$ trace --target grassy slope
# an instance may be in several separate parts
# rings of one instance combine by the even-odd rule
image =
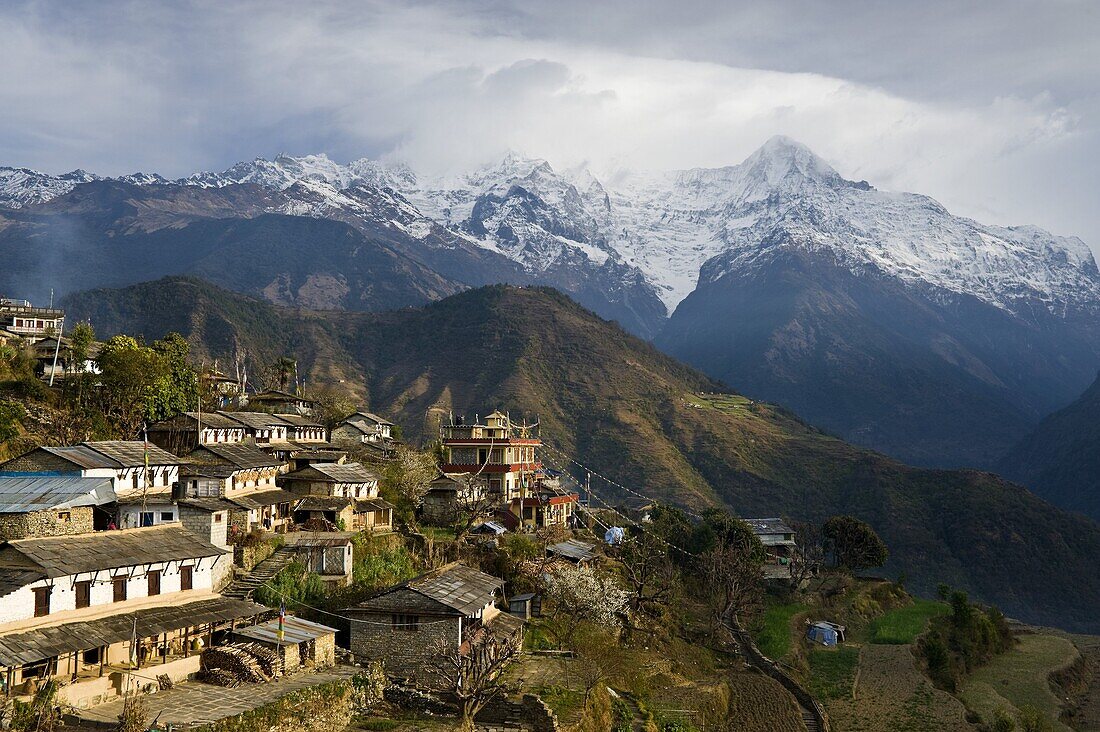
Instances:
[[[1007,612],[1033,621],[1100,631],[1094,608],[1100,604],[1100,528],[1094,522],[1058,511],[1018,487],[983,472],[919,470],[850,445],[807,426],[783,409],[736,396],[702,397],[699,392],[722,391],[721,386],[550,290],[491,287],[463,293],[422,308],[380,314],[320,313],[280,310],[258,304],[246,313],[225,315],[223,301],[239,308],[244,300],[209,286],[169,281],[156,284],[166,322],[179,323],[177,302],[202,313],[185,322],[192,337],[209,343],[211,330],[227,329],[265,359],[293,349],[312,379],[335,376],[356,381],[373,408],[401,421],[408,436],[432,438],[440,416],[450,411],[470,416],[500,408],[539,417],[546,440],[605,474],[659,499],[692,505],[723,504],[744,516],[785,515],[802,520],[848,512],[870,522],[885,538],[893,552],[889,571],[904,571],[915,590],[929,594],[939,581],[968,589],[976,597],[1001,605]],[[131,319],[150,307],[133,293],[123,290],[82,298],[82,311],[121,314],[95,323],[100,331],[131,330]],[[606,498],[628,498],[594,478],[593,488]],[[174,296],[176,289],[203,289],[191,302]]]

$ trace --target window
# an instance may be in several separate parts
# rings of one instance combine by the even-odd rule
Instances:
[[[161,512],[161,521],[173,521],[174,517],[174,513],[171,511]]]
[[[80,581],[75,584],[75,605],[77,609],[89,607],[91,604],[91,581]]]
[[[100,663],[100,648],[92,648],[94,649],[85,650],[82,654],[82,660],[85,665],[94,665]]]
[[[57,520],[63,523],[67,523],[71,522],[71,512],[67,511],[60,511],[57,515]]]
[[[113,587],[113,602],[121,602],[127,600],[127,588],[128,578],[125,576],[117,576],[112,579]]]
[[[136,491],[140,487],[139,482],[139,474],[135,471],[132,477],[133,487]]]
[[[193,589],[193,567],[189,565],[180,567],[180,591]]]
[[[214,516],[214,523],[222,523],[223,521],[223,514],[221,513],[215,513]]]
[[[390,616],[393,629],[403,631],[414,632],[419,630],[419,616],[415,615],[399,614],[394,614]]]
[[[43,587],[41,588],[34,588],[34,617],[41,617],[50,614],[50,599],[52,591],[52,587]]]
[[[152,570],[147,573],[147,595],[152,596],[159,595],[161,590],[161,570]]]

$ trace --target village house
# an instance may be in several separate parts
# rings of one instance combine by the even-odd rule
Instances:
[[[284,420],[272,414],[263,412],[243,412],[218,411],[218,413],[240,424],[244,429],[246,437],[250,441],[258,446],[263,447],[271,443],[287,443],[289,426]]]
[[[39,307],[32,306],[29,301],[6,298],[0,298],[0,329],[21,337],[26,341],[32,343],[51,335],[59,334],[63,331],[64,311],[60,309]]]
[[[178,455],[187,455],[201,445],[212,444],[242,444],[246,437],[246,429],[243,424],[221,413],[182,412],[173,417],[149,424],[146,431],[149,441],[165,450]]]
[[[440,427],[444,455],[443,474],[464,473],[486,478],[488,493],[498,495],[503,508],[499,516],[509,528],[523,527],[532,529],[570,525],[579,494],[562,490],[547,480],[535,452],[542,442],[527,425],[515,425],[506,414],[496,411],[485,418],[484,423],[467,424],[460,418]]]
[[[277,413],[274,415],[288,425],[287,441],[293,443],[300,443],[304,446],[312,444],[328,444],[327,432],[324,425],[310,417],[303,416],[298,414],[289,414]]]
[[[377,459],[385,459],[393,457],[400,442],[394,436],[395,424],[379,416],[364,410],[360,410],[346,418],[332,430],[331,442],[342,445],[355,445],[373,452]]]
[[[110,507],[116,499],[111,478],[88,478],[76,476],[35,476],[0,476],[0,540],[81,534],[104,528],[114,519],[114,512]]]
[[[268,531],[283,532],[292,521],[291,508],[299,497],[280,488],[276,479],[286,470],[286,465],[279,459],[250,444],[207,444],[199,447],[189,455],[190,464],[184,470],[176,495],[177,499],[211,498],[224,500],[228,504],[231,540],[236,535],[245,534],[258,527]]]
[[[296,520],[303,523],[313,520],[321,520],[334,526],[346,529],[373,531],[392,531],[392,514],[393,506],[379,497],[377,476],[358,463],[316,463],[302,469],[287,473],[279,478],[279,483],[288,490],[302,497],[295,509]]]
[[[100,371],[95,359],[101,344],[91,343],[85,357],[79,364],[74,361],[70,339],[61,337],[54,335],[35,342],[31,348],[36,364],[35,373],[43,379],[56,378],[63,378],[69,375],[84,373],[97,375]]]
[[[312,415],[317,402],[308,398],[277,389],[268,389],[247,397],[250,408],[269,411],[273,413],[283,412],[305,416]]]
[[[238,409],[241,405],[242,395],[244,394],[243,379],[233,378],[220,371],[215,366],[206,368],[202,373],[202,381],[213,394],[221,409]]]
[[[171,492],[179,479],[180,468],[187,460],[171,454],[152,444],[140,441],[97,441],[62,447],[42,446],[0,465],[0,475],[30,476],[38,475],[96,477],[111,479],[118,506],[112,523],[124,528],[153,525],[177,520]]]
[[[764,548],[765,554],[764,575],[766,579],[791,579],[791,564],[796,548],[795,535],[793,529],[780,518],[766,518],[764,519],[744,519],[745,523],[749,526],[760,541]]]
[[[326,585],[341,587],[351,585],[352,579],[354,553],[353,540],[360,533],[356,531],[297,531],[287,535],[285,547],[294,555],[295,560],[303,564],[309,572],[317,574]]]
[[[85,708],[120,696],[131,677],[141,689],[153,685],[161,674],[177,682],[199,671],[198,649],[217,642],[222,632],[241,622],[250,623],[268,609],[250,602],[223,598],[213,593],[212,569],[224,552],[177,525],[9,541],[0,548],[0,679],[7,695],[28,698],[48,679],[59,683],[56,703]]]
[[[430,525],[443,526],[453,524],[462,512],[472,507],[483,506],[491,514],[497,506],[489,505],[494,502],[483,500],[488,492],[487,481],[484,476],[474,476],[468,473],[444,473],[432,481],[421,499],[419,510],[421,519]]]
[[[441,681],[432,661],[439,659],[441,650],[451,649],[460,652],[462,645],[477,633],[487,630],[503,642],[520,643],[522,635],[522,621],[507,613],[502,613],[495,605],[504,581],[459,563],[452,563],[377,593],[363,602],[342,612],[358,622],[351,623],[350,640],[351,651],[359,662],[383,659],[385,671],[390,677],[425,682]]]

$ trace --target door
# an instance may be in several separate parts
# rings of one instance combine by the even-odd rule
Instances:
[[[91,581],[81,581],[76,583],[75,590],[75,601],[77,609],[90,607]]]
[[[193,587],[193,567],[189,565],[181,567],[181,576],[180,578],[181,590],[191,590]]]

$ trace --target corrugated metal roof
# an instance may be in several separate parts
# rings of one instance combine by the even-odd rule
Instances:
[[[781,518],[764,518],[760,519],[742,519],[758,536],[764,534],[794,534],[793,529],[786,524]]]
[[[74,445],[61,447],[44,446],[39,449],[64,459],[83,469],[107,468],[116,470],[123,467],[121,463],[107,456],[84,445]]]
[[[595,545],[587,543],[574,539],[570,539],[547,547],[550,552],[563,557],[577,561],[585,561],[590,560],[598,556]]]
[[[236,629],[233,634],[243,638],[280,645],[294,645],[337,633],[336,629],[316,623],[294,616],[286,616],[283,623],[284,637],[280,642],[278,637],[279,619],[275,619],[249,627]]]
[[[9,667],[36,662],[74,652],[127,641],[131,638],[136,618],[138,638],[145,638],[189,627],[256,616],[269,611],[266,607],[249,601],[226,598],[216,598],[170,607],[149,608],[88,621],[69,623],[0,636],[0,665]]]
[[[177,524],[166,524],[158,526],[118,531],[105,531],[78,535],[11,540],[0,551],[0,560],[9,559],[9,552],[15,552],[39,567],[50,577],[64,576],[85,572],[143,565],[152,562],[220,556],[223,550],[187,531]]]
[[[116,499],[111,479],[73,476],[0,476],[0,513],[22,513],[59,508],[100,505],[112,502]]]

